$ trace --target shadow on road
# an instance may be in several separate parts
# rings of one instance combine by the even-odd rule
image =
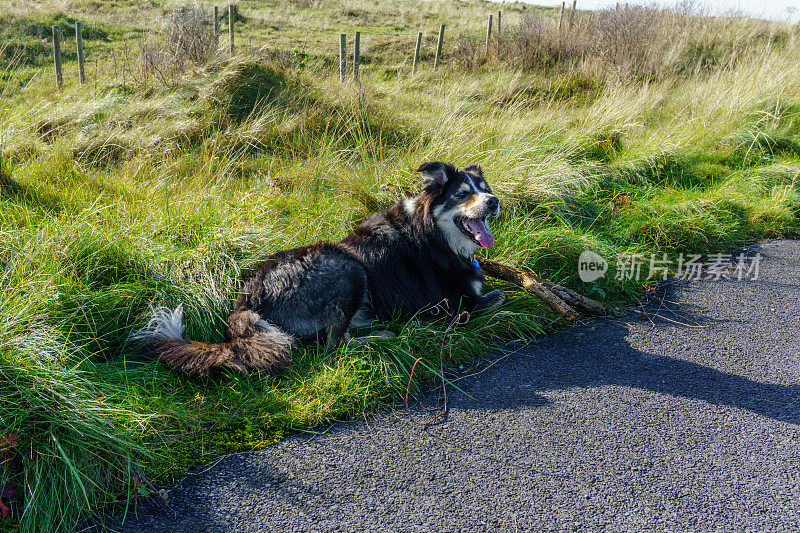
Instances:
[[[471,397],[452,391],[450,407],[454,409],[505,409],[510,407],[545,405],[550,401],[537,392],[563,389],[594,387],[611,385],[629,387],[743,409],[783,422],[800,425],[800,387],[766,383],[711,368],[676,356],[668,357],[642,351],[630,345],[628,338],[631,326],[637,324],[655,328],[669,328],[676,330],[701,326],[737,328],[746,326],[703,316],[692,305],[668,303],[676,300],[674,287],[668,285],[644,310],[646,315],[595,319],[538,340],[500,364],[482,372],[477,377],[460,380],[455,384]],[[437,393],[433,393],[424,401],[435,404]],[[696,347],[686,347],[687,355]]]

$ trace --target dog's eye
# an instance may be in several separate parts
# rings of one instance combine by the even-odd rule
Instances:
[[[472,195],[470,191],[461,191],[456,194],[456,197],[460,199],[464,199]]]

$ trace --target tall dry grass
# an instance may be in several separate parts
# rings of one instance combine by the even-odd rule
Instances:
[[[570,16],[566,14],[560,27],[559,18],[550,13],[534,11],[524,13],[510,30],[511,37],[504,40],[499,58],[518,68],[552,71],[580,72],[593,76],[629,79],[667,80],[677,77],[692,77],[709,73],[719,69],[733,69],[738,61],[777,44],[782,45],[798,37],[798,27],[740,17],[710,17],[683,4],[670,9],[628,5],[591,12],[577,11],[570,26]],[[485,48],[479,44],[480,36],[463,37],[455,49],[454,57],[460,66],[475,66],[485,59]]]

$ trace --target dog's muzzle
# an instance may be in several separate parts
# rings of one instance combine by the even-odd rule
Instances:
[[[498,198],[492,195],[486,194],[481,203],[481,207],[455,219],[454,222],[461,232],[479,245],[485,248],[493,246],[495,239],[486,221],[487,217],[498,216],[500,212],[500,206]]]

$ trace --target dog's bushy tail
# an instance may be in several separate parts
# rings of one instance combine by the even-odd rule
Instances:
[[[228,327],[228,342],[212,344],[184,339],[183,310],[181,305],[174,310],[162,307],[156,309],[150,322],[143,328],[133,333],[130,338],[137,353],[146,357],[156,357],[177,369],[192,375],[206,375],[214,368],[231,368],[242,372],[273,373],[291,364],[290,351],[294,338],[273,325],[261,320],[257,314],[251,311],[237,311],[230,316]]]

